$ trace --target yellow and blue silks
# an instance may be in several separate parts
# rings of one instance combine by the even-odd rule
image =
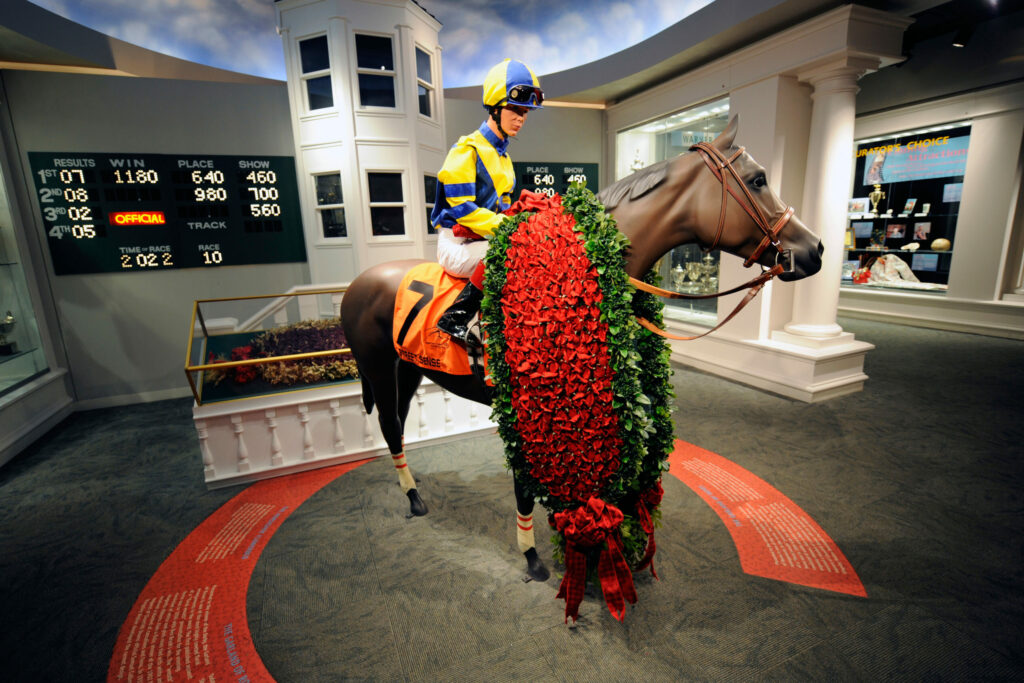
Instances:
[[[483,237],[489,237],[501,222],[501,213],[511,205],[511,197],[515,184],[515,174],[511,160],[507,154],[508,139],[502,140],[484,122],[479,129],[469,135],[461,137],[450,150],[438,175],[437,194],[430,222],[437,228],[450,228],[458,223]]]

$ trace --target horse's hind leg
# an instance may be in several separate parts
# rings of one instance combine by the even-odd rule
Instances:
[[[523,491],[518,481],[514,476],[514,488],[517,505],[517,538],[519,547],[527,562],[527,574],[530,579],[542,582],[548,580],[550,573],[539,557],[536,550],[533,523],[533,512],[535,501]]]
[[[413,397],[422,380],[422,374],[415,366],[399,361],[397,375],[397,408],[399,421],[403,431]],[[419,516],[426,515],[428,511],[427,506],[420,496],[416,487],[415,480],[408,467],[404,452],[404,439],[400,446],[401,450],[400,455],[396,455],[392,448],[392,458],[399,475],[400,483],[410,502],[410,511],[412,515]]]
[[[410,500],[410,514],[417,516],[427,515],[428,509],[417,491],[415,479],[408,467],[404,450],[404,426],[412,396],[419,384],[421,375],[407,364],[398,362],[396,366],[388,366],[388,372],[369,374],[367,378],[372,388],[374,401],[378,410],[378,420],[398,475],[400,487]]]

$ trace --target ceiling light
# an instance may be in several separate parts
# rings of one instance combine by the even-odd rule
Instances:
[[[952,43],[953,47],[961,48],[965,47],[969,41],[973,33],[974,27],[971,25],[965,25],[958,29],[954,35]]]

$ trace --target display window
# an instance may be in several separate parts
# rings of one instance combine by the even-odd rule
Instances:
[[[668,115],[619,132],[616,137],[616,181],[650,165],[688,152],[693,143],[712,140],[727,127],[729,116],[729,99],[723,98]],[[696,245],[685,245],[674,249],[663,257],[657,266],[661,279],[661,286],[683,293],[694,294],[709,294],[718,292],[719,250],[706,252]],[[717,324],[717,299],[688,300],[684,299],[671,299],[666,301],[665,316],[709,326]]]
[[[0,169],[0,398],[47,372],[48,368],[43,349],[17,242],[14,236],[14,219],[8,199],[4,175]]]
[[[849,201],[842,276],[843,286],[925,291],[942,294],[947,290],[950,268],[955,250],[957,225],[971,131],[969,122],[959,122],[857,141],[855,147],[855,165],[852,195]]]

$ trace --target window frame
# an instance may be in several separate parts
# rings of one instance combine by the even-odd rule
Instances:
[[[351,242],[351,231],[349,227],[348,215],[345,211],[344,191],[342,185],[342,172],[338,171],[330,171],[310,173],[314,203],[314,207],[317,217],[318,237],[319,241],[333,244],[339,241]],[[330,204],[320,204],[318,199],[317,178],[324,176],[337,176],[339,189],[341,189],[341,202]],[[324,236],[323,211],[342,209],[345,220],[345,235],[332,237]]]
[[[418,52],[424,53],[427,57],[429,61],[428,68],[431,81],[425,81],[420,77],[418,58],[416,61],[416,75],[417,95],[416,95],[418,115],[431,120],[436,119],[435,112],[437,111],[436,100],[436,88],[434,84],[434,61],[432,53],[426,49],[418,45],[414,45],[414,57],[416,57]],[[420,109],[420,97],[418,89],[420,87],[426,88],[429,113],[425,115]]]
[[[330,39],[326,32],[309,36],[296,40],[297,62],[303,97],[303,110],[305,114],[313,115],[336,109],[335,86],[332,75],[330,51]],[[327,68],[308,72],[302,71],[302,43],[313,40],[323,37],[327,43]],[[331,88],[331,106],[315,108],[310,108],[308,81],[323,77],[328,77]]]
[[[412,241],[413,237],[409,231],[408,208],[409,193],[407,183],[407,174],[406,169],[396,168],[368,168],[363,170],[366,190],[366,211],[368,219],[366,234],[367,241],[382,242]],[[399,176],[402,193],[402,202],[392,202],[372,201],[370,194],[370,174],[386,174]],[[373,208],[402,208],[402,224],[403,230],[402,234],[386,235],[380,235],[374,234],[373,223]]]
[[[352,48],[355,54],[352,62],[355,68],[355,89],[357,93],[359,109],[363,110],[389,112],[401,110],[401,100],[398,87],[398,62],[396,58],[395,47],[396,40],[394,35],[359,31],[361,32],[353,32]],[[390,44],[392,66],[392,70],[366,68],[359,66],[359,52],[358,39],[359,35],[376,38],[387,38]],[[393,107],[389,106],[363,104],[362,89],[358,78],[362,75],[383,76],[391,78],[392,93],[395,103]]]
[[[434,196],[428,196],[426,192],[426,178],[433,178],[435,183],[439,183],[438,175],[429,173],[423,173],[424,183],[424,194],[426,213],[426,235],[428,239],[437,239],[437,231],[431,226],[430,217],[435,205],[436,191]]]

